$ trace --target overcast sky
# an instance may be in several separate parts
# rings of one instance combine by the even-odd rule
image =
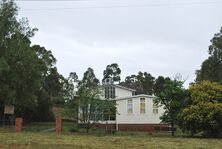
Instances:
[[[90,0],[50,1],[26,1],[17,2],[20,8],[19,17],[27,17],[32,27],[37,27],[39,30],[32,40],[34,44],[39,44],[47,49],[52,51],[57,60],[57,68],[66,78],[70,72],[75,72],[81,77],[85,71],[89,66],[93,68],[97,77],[101,79],[103,71],[108,64],[114,63],[118,63],[122,71],[121,79],[123,80],[127,75],[136,74],[140,71],[145,71],[150,73],[156,77],[160,75],[172,77],[177,73],[182,74],[184,78],[189,77],[185,85],[186,86],[195,79],[195,70],[199,69],[201,64],[208,56],[207,50],[211,39],[216,32],[218,32],[222,24],[222,1],[217,0],[120,0]]]

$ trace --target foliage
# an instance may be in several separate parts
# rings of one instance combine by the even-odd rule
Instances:
[[[135,89],[136,90],[136,94],[149,94],[149,95],[153,94],[154,91],[153,91],[155,79],[150,73],[144,72],[145,73],[141,72],[138,72],[138,75],[134,75],[128,76],[125,78],[125,81],[120,83],[122,85],[126,87]]]
[[[169,123],[170,123],[173,128],[174,126],[176,122],[177,124],[177,115],[180,111],[181,109],[186,103],[187,92],[186,91],[183,87],[183,82],[175,80],[168,80],[168,79],[164,81],[164,85],[162,86],[162,90],[156,94],[157,97],[155,101],[158,105],[159,104],[164,107],[165,111],[163,115],[163,116],[160,117],[162,121],[162,122]],[[173,129],[172,134],[173,136],[174,134],[174,129]]]
[[[0,8],[0,30],[1,34],[0,49],[0,60],[1,66],[0,79],[1,77],[0,84],[0,98],[1,104],[12,104],[16,105],[16,111],[20,116],[21,111],[27,111],[28,110],[34,112],[34,107],[36,107],[37,99],[35,92],[39,87],[41,83],[41,78],[42,72],[39,68],[45,67],[39,63],[39,60],[36,54],[32,49],[30,45],[31,43],[29,39],[34,34],[34,30],[30,28],[26,22],[20,22],[16,20],[17,10],[17,6],[11,1],[2,1]]]
[[[211,41],[211,45],[209,47],[208,52],[210,56],[202,63],[201,68],[201,69],[196,71],[196,76],[197,74],[196,81],[199,82],[204,80],[208,80],[214,82],[222,82],[222,27],[220,31],[220,32],[215,34]]]
[[[76,95],[73,99],[68,101],[66,106],[65,115],[66,115],[73,118],[85,126],[86,132],[88,133],[93,124],[101,120],[104,115],[111,115],[113,111],[115,114],[115,110],[108,110],[111,109],[115,109],[115,107],[114,103],[108,100],[101,100],[102,90],[100,86],[99,81],[96,77],[92,68],[88,68],[86,72],[84,73],[83,78],[80,82],[79,80],[78,83]]]
[[[52,104],[52,98],[59,96],[64,96],[65,92],[64,88],[66,81],[57,71],[55,66],[56,60],[52,54],[52,52],[45,49],[45,48],[38,45],[31,45],[31,41],[30,38],[34,36],[34,32],[38,30],[35,28],[31,28],[28,23],[28,20],[24,19],[18,20],[17,18],[18,12],[18,8],[15,3],[11,0],[4,0],[0,2],[0,96],[1,112],[4,105],[9,104],[15,106],[15,112],[16,116],[22,116],[26,120],[39,120],[40,116],[44,120],[49,119],[50,111]]]
[[[71,88],[70,92],[71,90],[70,94],[72,97],[73,98],[76,93],[77,89],[77,85],[79,81],[78,79],[78,75],[74,72],[71,72],[68,78],[68,82],[70,85],[70,90]]]
[[[221,85],[217,83],[213,83],[208,81],[204,81],[197,84],[192,85],[189,90],[189,91],[191,95],[191,101],[192,101],[190,105],[184,109],[182,111],[178,116],[181,122],[180,124],[184,131],[190,132],[192,136],[193,135],[202,131],[204,135],[209,136],[217,137],[221,135],[222,131],[222,85]]]
[[[164,78],[163,76],[159,76],[155,81],[153,90],[155,95],[159,94],[163,91],[165,82],[168,81],[172,80],[168,77]]]
[[[104,82],[106,79],[111,78],[114,82],[118,81],[118,82],[122,79],[120,78],[121,70],[122,69],[120,69],[118,64],[117,63],[113,63],[113,64],[107,66],[103,73],[103,77],[102,81]]]

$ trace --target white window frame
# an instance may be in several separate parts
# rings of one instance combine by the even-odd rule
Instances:
[[[146,98],[140,98],[140,114],[146,114]],[[145,104],[144,105],[144,113],[141,112],[141,103]],[[141,102],[141,99],[144,99],[144,102]]]
[[[157,104],[153,103],[153,114],[156,114],[154,115],[158,114],[159,111],[158,106]]]
[[[127,99],[126,102],[126,113],[130,115],[134,113],[134,108],[133,99]],[[129,113],[128,110],[128,101],[131,100],[132,101],[131,105],[132,103],[132,113]]]
[[[105,89],[104,94],[105,92],[105,98],[108,99],[115,99],[116,94],[116,90],[114,86],[106,86]]]

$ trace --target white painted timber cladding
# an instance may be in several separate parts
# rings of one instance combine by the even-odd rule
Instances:
[[[158,107],[158,114],[154,114],[153,111],[153,99],[154,97],[147,95],[142,95],[132,96],[133,91],[123,88],[115,86],[115,97],[117,105],[116,104],[117,108],[116,121],[110,121],[111,123],[122,124],[157,124],[161,122],[160,117],[164,112],[164,111],[163,107]],[[128,99],[132,99],[133,103],[133,112],[132,114],[128,114],[127,111],[127,101]],[[145,113],[140,113],[140,98],[145,98]],[[102,95],[102,99],[104,99],[104,95]]]
[[[115,87],[115,95],[116,97],[114,98],[120,98],[132,96],[132,91],[117,87]]]
[[[152,124],[156,124],[161,122],[162,121],[158,118],[163,114],[164,111],[162,107],[158,107],[158,114],[154,114],[153,111],[153,98],[151,97],[136,97],[132,98],[128,98],[133,100],[133,112],[132,114],[128,114],[127,111],[127,101],[128,99],[117,100],[117,109],[116,122],[118,124],[148,124],[146,123]],[[140,111],[140,98],[145,98],[145,113],[141,114]]]

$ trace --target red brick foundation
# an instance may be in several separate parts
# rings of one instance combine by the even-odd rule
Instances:
[[[16,132],[20,132],[22,129],[23,118],[16,118],[15,123],[15,130]]]
[[[116,124],[95,124],[94,128],[95,126],[95,128],[104,129],[116,129]]]
[[[59,134],[61,133],[62,129],[62,119],[60,117],[56,117],[56,133]]]
[[[170,125],[164,124],[117,124],[119,125],[113,124],[97,124],[93,127],[104,129],[116,129],[117,126],[118,128],[118,130],[123,131],[143,131],[147,132],[162,131],[171,131],[171,129]]]

